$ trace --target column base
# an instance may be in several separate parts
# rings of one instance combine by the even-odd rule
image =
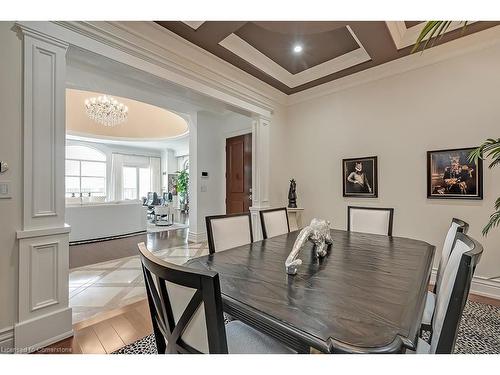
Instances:
[[[207,240],[207,232],[197,233],[189,231],[188,236],[188,241],[191,242],[197,243],[206,242]]]
[[[30,353],[49,345],[69,337],[73,335],[72,320],[72,308],[66,308],[46,315],[41,316],[33,319],[18,323],[14,327],[14,353]]]
[[[253,206],[249,208],[251,215],[252,222],[253,240],[255,241],[259,241],[263,239],[262,229],[261,224],[259,211],[267,209],[271,207],[269,206],[263,207],[261,206],[257,207]]]

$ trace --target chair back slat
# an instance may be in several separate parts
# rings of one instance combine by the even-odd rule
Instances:
[[[452,251],[455,239],[457,233],[462,233],[466,234],[469,228],[469,224],[457,218],[453,218],[449,229],[446,236],[442,251],[441,256],[438,267],[435,286],[434,287],[434,293],[438,293],[440,285],[441,285],[442,273]]]
[[[286,207],[281,207],[283,208],[279,208],[264,210],[260,211],[260,218],[263,236],[264,239],[270,238],[290,232],[288,213]]]
[[[159,353],[227,353],[227,345],[223,317],[219,278],[217,272],[196,270],[168,263],[152,255],[142,242],[139,247],[149,305],[157,347]]]
[[[253,242],[253,237],[250,212],[245,213],[224,215],[208,216],[206,218],[206,222],[209,250],[210,254],[251,243]]]
[[[467,299],[474,272],[483,251],[482,246],[475,240],[462,233],[457,233],[451,254],[444,270],[441,285],[437,297],[435,310],[432,325],[433,327],[431,341],[431,353],[452,353],[454,348],[461,318]]]
[[[394,208],[363,207],[348,206],[347,230],[350,231],[386,235],[392,236]]]

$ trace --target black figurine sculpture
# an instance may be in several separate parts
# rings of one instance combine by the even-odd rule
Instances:
[[[290,179],[290,185],[288,195],[288,201],[289,199],[288,207],[291,208],[297,208],[296,199],[297,201],[296,186],[296,182],[293,178],[291,181]]]

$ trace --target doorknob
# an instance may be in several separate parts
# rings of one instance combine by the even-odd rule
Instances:
[[[252,200],[252,194],[249,194],[248,199],[251,200]]]

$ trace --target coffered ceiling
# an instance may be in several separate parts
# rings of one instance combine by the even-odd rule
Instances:
[[[292,94],[408,55],[423,25],[422,21],[248,21],[157,21],[158,24],[176,34],[287,94]],[[500,22],[472,22],[464,31],[458,22],[453,24],[445,36],[435,43],[438,45],[500,24]]]

